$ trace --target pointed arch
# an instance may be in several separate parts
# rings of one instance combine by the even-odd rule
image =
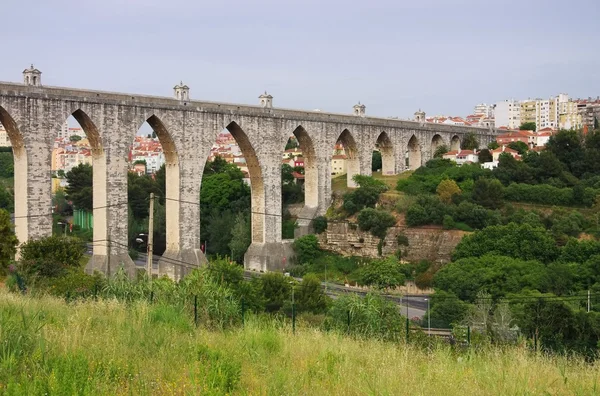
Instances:
[[[455,151],[461,150],[460,149],[461,141],[459,136],[458,135],[454,135],[451,139],[450,148],[450,150]]]
[[[28,202],[29,197],[28,190],[28,161],[27,154],[23,137],[13,117],[0,105],[0,122],[3,126],[11,143],[13,153],[14,165],[14,199],[15,233],[20,243],[24,243],[29,239]]]
[[[102,140],[99,130],[88,114],[82,108],[76,108],[65,119],[60,121],[67,122],[68,117],[72,116],[76,120],[83,130],[89,143],[92,156],[92,189],[93,241],[106,241],[110,239],[108,235],[108,211],[107,206],[108,202],[107,173],[106,175],[107,163],[105,152],[103,148]],[[93,256],[89,264],[90,269],[98,262],[105,262],[108,258],[108,248],[106,243],[100,242],[93,245]]]
[[[180,237],[180,213],[181,209],[180,194],[180,173],[178,152],[172,135],[159,116],[153,113],[145,121],[152,129],[156,134],[161,145],[165,161],[165,197],[166,247],[163,256],[175,256],[179,253]]]
[[[420,143],[417,137],[413,134],[409,140],[407,145],[407,149],[408,169],[414,170],[421,166],[422,157],[421,154],[421,148]]]
[[[348,129],[344,129],[336,140],[336,146],[335,150],[339,151],[341,155],[345,155],[345,159],[347,180],[347,187],[354,188],[357,186],[353,179],[353,176],[360,173],[360,163],[357,143],[350,131]],[[343,149],[337,149],[341,145]],[[334,152],[334,161],[336,161],[335,156]]]
[[[388,134],[384,131],[379,134],[379,135],[376,141],[376,146],[379,150],[381,154],[382,160],[382,175],[391,175],[395,174],[395,162],[394,149],[393,144]]]
[[[247,166],[250,179],[251,195],[251,227],[252,243],[261,243],[265,242],[265,190],[262,170],[256,152],[247,135],[241,127],[235,121],[231,121],[226,127],[236,141],[246,161]]]
[[[302,152],[304,160],[305,178],[305,206],[312,208],[316,208],[318,205],[318,171],[316,155],[313,141],[303,126],[300,125],[292,132],[298,141],[300,149]]]

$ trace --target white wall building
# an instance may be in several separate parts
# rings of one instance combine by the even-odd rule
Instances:
[[[495,114],[495,127],[498,128],[502,127],[506,127],[510,129],[515,129],[519,127],[521,123],[520,116],[520,109],[521,107],[519,101],[512,99],[496,103],[494,112]]]
[[[478,115],[482,115],[488,118],[490,118],[494,117],[494,110],[495,106],[494,105],[490,105],[483,103],[479,104],[474,107],[474,113],[472,114]]]
[[[10,140],[6,131],[4,128],[4,127],[0,122],[0,147],[8,147],[12,146]]]

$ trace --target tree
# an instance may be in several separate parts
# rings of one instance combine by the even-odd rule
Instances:
[[[93,170],[91,165],[87,164],[79,164],[79,165],[71,169],[66,175],[68,185],[65,190],[67,195],[67,199],[73,202],[73,206],[78,209],[92,211],[93,207],[93,197],[92,193],[93,177]]]
[[[484,163],[491,162],[493,161],[493,157],[489,149],[482,149],[478,154],[478,159],[479,163]]]
[[[0,178],[14,178],[14,160],[12,152],[0,152]]]
[[[382,170],[382,156],[380,151],[378,150],[374,150],[372,154],[372,171],[374,172]]]
[[[524,122],[526,123],[522,123],[519,127],[519,130],[528,131],[535,131],[537,130],[536,123],[534,122]]]
[[[444,154],[445,154],[450,151],[446,145],[442,144],[435,149],[433,156],[433,158],[442,158]]]
[[[65,190],[61,188],[58,188],[52,200],[53,202],[54,213],[58,213],[64,215],[72,215],[73,210],[71,206],[68,202],[66,196]]]
[[[600,128],[600,124],[597,117],[594,117],[594,128],[595,130],[599,130]]]
[[[293,149],[299,147],[299,145],[297,139],[296,140],[295,136],[293,136],[289,138],[287,144],[286,142],[285,150]]]
[[[498,148],[499,148],[499,143],[498,145],[497,141],[492,141],[494,142],[489,143],[487,147],[490,150],[494,150]]]
[[[519,293],[524,289],[528,289],[544,291],[547,286],[547,270],[544,264],[536,260],[526,260],[499,255],[490,254],[479,257],[469,257],[456,260],[442,267],[434,276],[434,284],[436,291],[440,290],[451,293],[466,301],[475,302],[478,293],[482,290],[486,290],[495,298],[503,297],[511,293]]]
[[[236,261],[241,263],[243,261],[244,255],[251,243],[251,228],[247,216],[243,213],[238,213],[236,217],[234,226],[231,233],[231,240],[229,243],[229,247],[231,250],[231,258]]]
[[[478,204],[489,209],[497,209],[503,206],[503,186],[499,180],[495,179],[480,178],[475,182],[472,194],[473,201]]]
[[[288,164],[282,164],[281,167],[281,173],[282,183],[283,185],[293,183],[294,181],[294,177],[292,173],[293,172],[293,168]]]
[[[543,228],[535,228],[528,224],[520,224],[510,223],[507,225],[500,225],[490,226],[463,237],[452,254],[453,260],[471,257],[480,257],[487,254],[491,254],[512,257],[524,260],[539,260],[545,263],[553,262],[559,255],[560,251],[556,245],[555,241],[550,232]]]
[[[455,324],[459,324],[463,320],[467,313],[469,307],[467,303],[462,301],[455,295],[442,290],[438,290],[431,296],[430,315],[431,323],[433,327],[448,328]],[[426,315],[423,319],[427,320]]]
[[[360,187],[344,195],[344,209],[351,215],[366,207],[374,207],[378,200],[380,194],[388,189],[388,187],[385,183],[370,176],[356,175],[352,178]]]
[[[385,238],[388,228],[395,225],[396,221],[395,217],[386,211],[373,209],[374,208],[363,208],[360,212],[357,218],[360,229],[364,231],[370,231],[372,235],[376,236],[383,240]]]
[[[455,195],[461,194],[461,190],[455,181],[450,179],[443,179],[439,184],[436,191],[441,201],[447,204],[452,203],[452,197]]]
[[[7,211],[11,213],[14,209],[14,199],[12,194],[10,190],[6,188],[1,184],[0,185],[0,209],[4,209]]]
[[[16,253],[16,248],[19,242],[14,232],[14,226],[11,221],[10,215],[6,210],[0,209],[0,274],[5,274],[10,262]]]
[[[296,263],[301,264],[309,263],[313,260],[319,255],[320,251],[319,244],[318,240],[316,236],[312,234],[308,234],[296,239],[293,243],[293,248],[296,254]]]
[[[290,282],[290,278],[286,277],[282,274],[277,272],[268,272],[260,277],[260,282],[262,293],[265,299],[265,308],[266,312],[279,312],[290,299],[291,295],[292,286]]]
[[[479,146],[479,142],[475,134],[473,133],[468,133],[464,138],[461,143],[461,149],[466,150],[474,150],[478,148]]]
[[[81,136],[77,135],[71,135],[69,139],[71,143],[72,142],[77,142],[81,140],[82,138]]]
[[[526,143],[525,143],[521,141],[518,141],[514,142],[509,142],[508,147],[516,151],[521,155],[525,154],[529,149],[529,148]]]
[[[401,265],[395,257],[391,256],[385,259],[372,261],[361,268],[358,275],[361,284],[367,286],[373,286],[381,290],[398,287],[397,286],[405,284],[405,276],[401,268]]]
[[[84,242],[77,238],[52,236],[40,239],[28,241],[21,245],[21,254],[20,265],[23,271],[29,276],[55,277],[63,275],[70,268],[80,268],[82,265],[82,259],[87,247]]]
[[[313,219],[313,227],[315,231],[316,234],[320,234],[325,231],[327,230],[328,224],[327,218],[323,216],[318,216]]]
[[[319,279],[315,274],[309,274],[304,277],[295,294],[295,301],[299,312],[311,312],[315,314],[324,313],[327,308],[328,298],[324,292]]]

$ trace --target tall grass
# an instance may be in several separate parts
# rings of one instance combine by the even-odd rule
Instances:
[[[244,327],[236,326],[217,331],[214,326],[196,328],[188,312],[181,307],[159,302],[150,306],[144,299],[122,303],[112,298],[65,303],[64,299],[20,296],[0,290],[0,394],[15,395],[93,395],[252,394],[338,394],[485,395],[516,394],[571,394],[588,395],[598,393],[598,367],[574,358],[537,355],[519,347],[456,351],[445,345],[438,345],[429,350],[410,345],[346,336],[339,332],[323,332],[298,324],[295,336],[286,320],[253,315],[246,319]]]

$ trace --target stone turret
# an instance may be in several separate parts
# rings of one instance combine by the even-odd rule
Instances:
[[[273,96],[269,94],[265,91],[263,95],[262,93],[259,97],[260,101],[260,105],[265,108],[272,108],[273,106]]]
[[[414,113],[415,117],[415,121],[423,123],[425,122],[425,119],[426,113],[420,109],[418,111]]]
[[[184,101],[189,100],[189,88],[186,84],[185,86],[182,81],[178,85],[174,86],[174,95],[176,99]]]
[[[366,106],[363,104],[359,103],[353,106],[353,114],[356,116],[364,117],[366,113]]]
[[[24,80],[24,84],[26,85],[33,86],[41,86],[41,71],[35,68],[33,64],[31,64],[30,68],[23,71]]]

